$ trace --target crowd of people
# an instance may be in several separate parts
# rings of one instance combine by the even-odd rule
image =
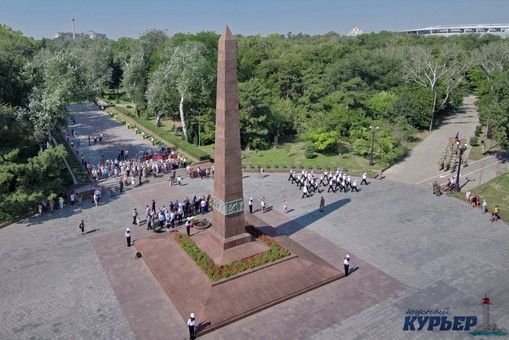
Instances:
[[[145,220],[148,230],[158,227],[168,228],[169,231],[183,224],[185,219],[189,219],[193,216],[201,214],[205,214],[211,209],[212,199],[210,193],[206,198],[204,194],[200,197],[194,196],[191,200],[187,195],[180,203],[177,199],[175,202],[171,201],[168,205],[156,206],[155,200],[152,200],[151,204],[146,205],[145,214]],[[134,208],[132,212],[133,221],[132,222],[133,225],[141,225],[141,219],[137,208]]]

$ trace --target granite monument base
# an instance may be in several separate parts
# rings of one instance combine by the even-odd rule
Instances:
[[[136,249],[143,254],[143,259],[158,282],[169,297],[185,322],[191,312],[197,317],[197,334],[204,334],[299,295],[334,281],[344,276],[343,272],[284,235],[278,235],[274,228],[266,225],[263,230],[290,251],[292,255],[280,260],[215,282],[211,281],[174,240],[175,233],[164,233],[137,240],[135,244]],[[264,245],[259,245],[258,241],[248,244],[251,248],[246,250],[250,252],[257,248],[263,249]],[[198,241],[207,237],[198,235],[191,236]],[[227,259],[224,255],[220,260]],[[231,258],[242,255],[237,254]]]

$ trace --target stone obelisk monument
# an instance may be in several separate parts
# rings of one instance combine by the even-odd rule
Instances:
[[[242,176],[240,138],[240,127],[239,108],[237,94],[237,78],[236,45],[234,37],[227,25],[218,42],[218,60],[217,83],[215,146],[215,160],[214,165],[215,169],[213,197],[214,201],[213,222],[208,234],[211,239],[224,250],[249,242],[251,238],[249,234],[245,232],[244,217],[244,206]]]

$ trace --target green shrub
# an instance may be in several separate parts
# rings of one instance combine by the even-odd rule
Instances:
[[[482,134],[482,125],[478,125],[477,127],[476,125],[475,132],[475,136],[478,137]]]
[[[474,136],[475,137],[471,137],[470,140],[470,145],[473,146],[479,146],[479,138]]]
[[[315,158],[316,156],[315,152],[315,148],[311,145],[306,143],[304,153],[305,158],[310,159]]]

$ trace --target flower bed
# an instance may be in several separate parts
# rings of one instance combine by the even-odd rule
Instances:
[[[176,241],[198,266],[208,276],[211,281],[216,281],[245,271],[283,258],[292,254],[277,242],[254,227],[248,226],[245,230],[270,247],[270,249],[264,252],[232,262],[223,266],[217,266],[207,254],[200,250],[193,240],[188,236],[183,234],[179,234],[174,237]]]

